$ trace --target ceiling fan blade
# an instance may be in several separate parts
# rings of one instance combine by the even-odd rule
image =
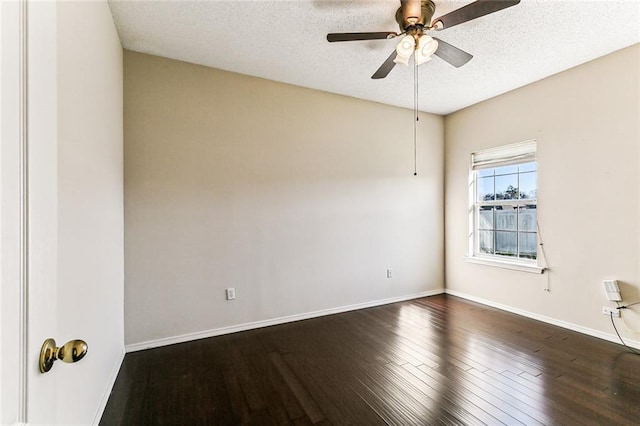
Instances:
[[[474,56],[438,38],[434,38],[438,43],[438,47],[434,54],[450,64],[456,67],[460,67],[470,61]]]
[[[434,20],[431,26],[437,29],[445,29],[501,10],[518,4],[521,0],[478,0],[442,16]]]
[[[363,40],[390,39],[395,37],[399,35],[394,32],[355,32],[353,33],[331,33],[327,34],[327,41],[332,42],[354,41]]]
[[[395,64],[394,60],[397,54],[395,48],[392,53],[372,76],[371,79],[381,79],[386,77],[390,72],[394,68]]]

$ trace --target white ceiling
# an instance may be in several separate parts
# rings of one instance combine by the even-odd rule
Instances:
[[[330,32],[399,31],[394,16],[400,0],[337,0],[135,1],[110,0],[110,5],[123,46],[127,49],[315,89],[413,109],[413,67],[396,66],[386,79],[372,81],[370,77],[395,48],[398,39],[328,43],[325,35]],[[436,57],[419,67],[419,109],[428,113],[447,114],[636,43],[640,42],[640,0],[581,1],[577,0],[523,0],[518,5],[437,33],[438,37],[474,55],[473,59],[462,68],[455,68]],[[434,18],[471,2],[456,0],[437,0]],[[597,93],[597,87],[584,87]]]

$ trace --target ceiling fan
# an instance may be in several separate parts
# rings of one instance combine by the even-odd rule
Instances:
[[[429,24],[435,12],[435,3],[431,0],[400,0],[401,5],[394,16],[400,27],[400,33],[392,32],[371,32],[329,33],[326,39],[330,42],[385,39],[390,39],[403,36],[397,46],[391,54],[371,77],[373,79],[385,78],[397,63],[406,65],[413,54],[417,66],[431,59],[431,55],[435,55],[454,66],[459,67],[470,61],[473,56],[466,52],[438,38],[429,36],[424,32],[431,31],[440,31],[454,26],[501,10],[518,4],[521,0],[478,0],[444,15],[439,17]]]

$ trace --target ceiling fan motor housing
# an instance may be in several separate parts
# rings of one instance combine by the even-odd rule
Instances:
[[[430,24],[432,17],[435,12],[435,3],[431,0],[401,0],[401,7],[397,10],[395,18],[400,27],[401,31],[404,32],[410,28],[417,25],[422,26],[427,26]]]

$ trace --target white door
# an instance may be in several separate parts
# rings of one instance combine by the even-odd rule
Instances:
[[[57,336],[57,279],[56,134],[56,48],[55,19],[51,19],[51,13],[55,11],[55,3],[43,3],[37,8],[27,8],[26,2],[2,2],[2,127],[3,131],[2,152],[2,200],[3,334],[2,344],[3,364],[2,423],[53,424],[56,420],[57,380],[64,380],[57,374],[42,375],[38,370],[39,348],[43,336]]]
[[[2,423],[55,424],[89,424],[98,422],[124,354],[123,327],[122,119],[122,52],[106,2],[23,2],[0,2],[2,23],[3,138],[2,151],[2,291],[2,394],[0,419]],[[54,338],[59,346],[74,338],[85,339],[90,347],[87,356],[76,364],[65,364],[58,360],[47,374],[40,373],[38,366],[40,347],[46,338]],[[5,138],[13,126],[15,135]],[[14,94],[5,100],[5,90]]]
[[[55,424],[57,417],[58,390],[66,375],[57,364],[49,374],[41,374],[38,367],[40,345],[49,337],[59,340],[58,320],[57,273],[58,254],[57,195],[58,191],[57,172],[57,86],[56,78],[57,57],[56,2],[23,3],[26,13],[25,29],[27,33],[26,56],[26,120],[27,124],[26,163],[27,186],[25,191],[27,214],[27,297],[27,391],[26,412],[28,424]]]

